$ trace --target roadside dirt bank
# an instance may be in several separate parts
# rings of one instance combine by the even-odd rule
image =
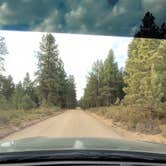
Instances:
[[[114,131],[116,133],[125,139],[130,140],[146,141],[151,142],[166,144],[166,138],[160,134],[153,135],[147,134],[141,134],[143,133],[129,131],[120,127],[122,125],[118,123],[115,123],[110,119],[105,118],[89,111],[87,111],[88,114],[95,118],[99,120]],[[159,126],[162,127],[164,126]]]

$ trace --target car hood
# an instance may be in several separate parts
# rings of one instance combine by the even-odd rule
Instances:
[[[5,152],[13,152],[28,151],[49,150],[54,150],[75,149],[91,150],[93,149],[98,150],[118,150],[125,151],[148,152],[162,153],[166,154],[166,144],[161,144],[148,142],[136,141],[129,141],[121,139],[114,139],[94,138],[56,138],[38,137],[34,137],[32,138],[28,138],[12,141],[0,141],[0,153]]]

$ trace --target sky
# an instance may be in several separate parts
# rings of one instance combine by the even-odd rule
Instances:
[[[156,21],[159,26],[165,21],[166,15],[165,9],[166,5],[166,0],[0,0],[0,29],[11,30],[39,31],[56,32],[61,32],[93,34],[123,36],[131,36],[135,34],[141,24],[141,21],[146,12],[150,12],[156,17]]]
[[[98,59],[104,60],[107,56],[110,49],[113,49],[115,56],[115,61],[117,61],[120,68],[125,66],[125,62],[127,58],[128,43],[129,44],[133,38],[121,37],[102,36],[92,35],[68,34],[58,33],[53,33],[56,40],[56,45],[58,43],[59,55],[63,61],[65,70],[68,75],[74,75],[75,79],[77,95],[78,100],[83,94],[84,89],[86,85],[86,79],[88,74],[91,70],[92,64]],[[27,32],[11,31],[7,31],[1,30],[0,33],[1,36],[5,37],[6,44],[9,54],[5,58],[5,74],[7,75],[11,74],[15,83],[21,80],[25,77],[26,72],[29,72],[32,79],[35,79],[34,74],[37,69],[37,59],[36,55],[39,50],[39,44],[41,40],[43,33],[39,32]]]

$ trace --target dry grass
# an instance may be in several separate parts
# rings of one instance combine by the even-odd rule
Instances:
[[[162,135],[162,136],[166,137],[166,125],[161,125]]]
[[[155,134],[160,133],[161,131],[159,127],[159,118],[155,115],[153,114],[149,111],[134,107],[117,106],[113,106],[109,107],[102,107],[89,109],[99,115],[103,116],[108,119],[112,119],[114,123],[120,123],[123,128],[130,130],[144,133]]]
[[[22,110],[0,110],[0,128],[1,128],[14,125],[18,126],[19,125],[22,123],[31,121],[37,119],[42,119],[46,117],[48,117],[54,114],[56,110],[57,109],[40,108],[41,109],[26,110],[28,111]]]

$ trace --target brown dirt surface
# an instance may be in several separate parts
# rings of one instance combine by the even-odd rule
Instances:
[[[68,110],[61,114],[54,117],[48,119],[39,123],[12,134],[5,138],[6,139],[12,139],[12,140],[30,137],[44,136],[45,137],[87,137],[116,138],[122,138],[117,133],[99,120],[81,110]]]
[[[40,136],[49,137],[57,137],[61,138],[64,137],[91,137],[110,138],[132,140],[136,140],[153,142],[162,143],[166,144],[166,138],[161,135],[162,134],[151,135],[143,134],[141,133],[128,131],[124,129],[122,129],[118,123],[113,123],[111,119],[107,119],[105,118],[90,112],[79,110],[68,110],[58,115],[52,117],[43,121],[26,128],[16,132],[3,139],[8,139],[12,140],[30,137],[36,137]]]

